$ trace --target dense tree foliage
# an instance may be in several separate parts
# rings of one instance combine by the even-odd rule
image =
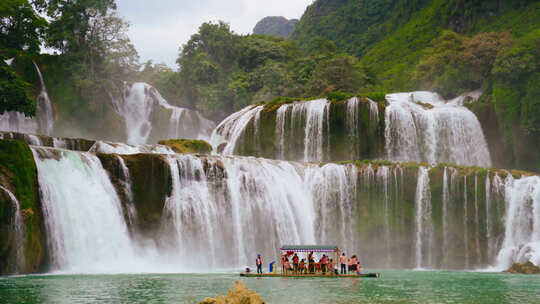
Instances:
[[[0,4],[0,114],[6,111],[17,111],[25,113],[27,115],[34,115],[35,111],[35,103],[29,95],[29,85],[8,66],[4,61],[15,56],[21,52],[36,53],[40,50],[41,37],[46,27],[46,21],[37,15],[30,3],[26,0],[3,0]]]
[[[82,1],[60,0],[42,0],[38,6],[43,9],[51,20],[46,35],[46,42],[49,47],[59,50],[64,57],[65,66],[75,82],[83,97],[85,96],[90,106],[94,108],[98,106],[95,102],[99,100],[99,95],[104,88],[115,81],[124,81],[130,73],[136,72],[138,68],[138,56],[127,36],[128,23],[115,15],[116,5],[114,0],[86,0]]]
[[[355,92],[370,85],[372,82],[355,56],[337,52],[334,43],[318,37],[315,51],[308,55],[302,54],[295,41],[270,36],[258,35],[243,36],[232,32],[226,22],[204,23],[183,47],[177,61],[180,67],[178,74],[174,76],[179,89],[176,95],[179,100],[188,101],[190,107],[196,107],[209,116],[219,119],[230,113],[255,101],[270,100],[280,96],[296,97],[317,96],[330,91],[341,90],[348,92]]]

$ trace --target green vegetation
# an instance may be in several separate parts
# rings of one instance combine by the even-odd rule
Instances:
[[[7,111],[17,111],[22,112],[29,116],[35,115],[35,102],[30,96],[30,85],[15,73],[5,62],[6,59],[14,57],[21,52],[25,52],[34,54],[40,51],[40,38],[39,33],[45,28],[46,20],[38,16],[30,4],[27,0],[3,0],[0,4],[0,115]]]
[[[22,209],[30,208],[35,209],[35,205],[37,200],[35,182],[37,179],[37,172],[32,153],[27,144],[22,141],[16,140],[0,140],[0,169],[2,173],[9,177],[11,183],[15,189],[15,194],[20,201]]]
[[[256,35],[243,36],[232,32],[226,23],[204,23],[183,47],[177,61],[181,69],[176,75],[171,75],[178,88],[174,94],[165,93],[185,102],[189,101],[188,107],[197,108],[210,117],[219,119],[255,101],[271,100],[279,96],[286,96],[296,99],[314,96],[324,96],[327,92],[340,91],[353,93],[364,87],[371,85],[371,80],[360,64],[356,57],[337,52],[335,44],[323,39],[317,39],[317,51],[307,56],[300,51],[295,41],[270,36]]]
[[[470,1],[454,0],[407,0],[341,1],[319,0],[309,6],[291,37],[297,40],[301,51],[312,53],[316,41],[322,37],[332,42],[339,51],[356,55],[373,82],[373,86],[383,91],[433,90],[450,99],[464,92],[481,88],[484,93],[479,105],[467,105],[483,118],[483,126],[498,164],[505,166],[540,171],[540,113],[538,99],[540,73],[538,67],[539,45],[540,3],[534,0],[518,1],[474,0]],[[494,138],[500,138],[502,133],[503,141]]]
[[[207,142],[203,140],[174,139],[170,139],[168,140],[162,140],[158,142],[158,144],[165,145],[171,147],[175,152],[180,153],[203,154],[209,154],[212,150],[212,146]]]
[[[40,215],[41,209],[38,203],[37,171],[32,152],[25,142],[18,140],[0,140],[0,183],[6,182],[13,187],[15,195],[19,201],[23,219],[26,226],[25,268],[24,272],[35,272],[41,264],[44,250],[44,244],[41,236]],[[0,273],[5,266],[2,260],[0,263]]]

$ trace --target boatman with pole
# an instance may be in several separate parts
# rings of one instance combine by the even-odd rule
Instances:
[[[257,271],[258,275],[260,272],[260,274],[264,273],[262,271],[262,264],[263,262],[260,254],[258,254],[257,257],[256,261]]]

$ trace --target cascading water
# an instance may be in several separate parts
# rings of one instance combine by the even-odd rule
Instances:
[[[329,102],[324,99],[320,99],[312,101],[301,103],[298,105],[293,105],[292,115],[293,119],[298,115],[305,115],[306,119],[306,123],[304,139],[304,162],[315,161],[324,161],[324,151],[323,147],[324,143],[324,125],[325,117],[327,122],[329,122],[328,116],[329,114]]]
[[[480,266],[482,258],[481,254],[480,245],[479,217],[478,196],[478,177],[479,176],[475,175],[474,184],[474,189],[475,189],[474,193],[475,221],[475,243],[476,255],[477,259],[476,264]]]
[[[463,165],[489,167],[491,163],[489,151],[479,121],[471,111],[455,102],[447,102],[443,100],[436,93],[426,92],[413,92],[390,94],[386,97],[389,105],[386,109],[385,117],[386,125],[385,134],[387,159],[394,161],[407,161],[437,163],[453,163]]]
[[[360,149],[360,141],[358,137],[358,114],[359,98],[355,97],[347,100],[347,126],[349,130],[349,136],[350,140],[353,144],[352,145],[351,154],[353,160]],[[377,109],[377,120],[378,118],[378,107]]]
[[[172,194],[167,200],[163,218],[172,220],[164,221],[165,229],[172,229],[175,241],[175,252],[204,267],[214,265],[230,267],[244,265],[256,251],[272,257],[276,249],[284,243],[315,243],[315,237],[313,233],[314,213],[310,194],[297,170],[292,164],[260,159],[231,158],[227,157],[216,159],[224,164],[227,176],[226,180],[217,181],[213,173],[207,176],[201,159],[187,155],[175,155],[168,159],[171,168],[173,187]],[[276,191],[277,186],[281,191]]]
[[[432,216],[431,197],[429,186],[430,181],[427,167],[419,167],[415,202],[416,224],[415,252],[416,256],[416,268],[428,267],[432,267],[432,251],[434,243],[433,226]]]
[[[12,203],[13,207],[13,213],[11,226],[11,230],[13,234],[12,247],[12,255],[14,258],[12,262],[13,267],[12,271],[15,273],[19,272],[22,269],[24,261],[25,237],[25,227],[22,218],[19,202],[13,193],[4,187],[0,185],[0,190],[7,194]]]
[[[449,225],[448,220],[449,214],[449,210],[450,192],[448,182],[448,176],[447,172],[449,168],[445,167],[443,173],[443,204],[442,208],[443,208],[442,212],[443,238],[442,242],[443,244],[443,262],[442,260],[443,266],[447,262],[449,249]]]
[[[356,167],[351,165],[344,166],[332,164],[328,164],[320,168],[313,166],[308,167],[304,179],[312,196],[314,207],[316,213],[315,228],[316,239],[320,242],[325,244],[332,243],[343,244],[342,249],[349,253],[356,247],[354,233],[356,226],[354,215],[356,211],[356,181],[358,173]]]
[[[485,213],[480,200],[484,186],[477,183],[465,182],[465,176],[477,176],[454,168],[403,167],[391,165],[371,165],[305,164],[244,157],[162,154],[153,156],[168,166],[172,178],[163,181],[170,189],[169,197],[155,198],[165,202],[158,228],[161,233],[129,233],[142,228],[138,212],[129,213],[130,202],[142,203],[131,191],[131,183],[141,178],[132,166],[140,166],[138,156],[117,156],[104,162],[115,177],[110,179],[97,157],[93,153],[34,147],[44,218],[49,244],[52,270],[69,272],[196,271],[245,266],[255,252],[269,258],[275,257],[275,249],[286,243],[336,243],[350,254],[359,254],[363,263],[372,267],[443,268],[470,269],[491,264],[488,249],[497,252],[500,268],[514,261],[530,260],[537,263],[538,224],[540,177],[527,177],[514,180],[509,173],[504,181],[495,173],[486,173],[490,180]],[[416,191],[406,190],[412,179],[416,179]],[[477,225],[485,222],[487,226],[487,233]],[[439,234],[442,238],[441,247],[435,239]]]
[[[222,153],[226,155],[234,154],[238,142],[240,138],[244,133],[246,127],[250,121],[255,120],[259,113],[263,110],[264,106],[250,106],[234,113],[222,121],[213,131],[211,137],[211,143],[215,150],[219,145],[226,143],[223,149]]]
[[[131,178],[128,167],[126,165],[123,158],[119,155],[115,155],[118,161],[122,172],[122,179],[124,194],[127,200],[126,207],[128,222],[132,226],[136,218],[136,210],[134,205]]]
[[[390,246],[391,237],[389,219],[391,211],[389,204],[389,181],[390,169],[386,166],[381,166],[377,172],[377,177],[382,183],[384,199],[384,231],[386,247],[387,257],[386,266],[388,267],[391,262],[391,253]]]
[[[324,135],[329,133],[329,112],[330,102],[324,98],[305,102],[295,102],[291,104],[282,105],[277,111],[276,124],[276,134],[279,145],[278,153],[282,159],[289,158],[296,158],[305,162],[318,161],[325,161],[325,152],[330,146],[324,147],[326,141]],[[291,140],[296,141],[298,136],[303,136],[302,148],[303,152],[302,156],[298,157],[295,152],[295,145],[286,141]],[[289,129],[286,126],[288,121],[290,125]]]
[[[26,133],[38,133],[46,135],[51,135],[54,127],[54,116],[52,104],[47,92],[45,84],[40,70],[36,63],[33,62],[41,84],[41,91],[37,98],[36,107],[36,116],[32,118],[26,117],[23,113],[17,112],[7,112],[1,115],[0,116],[0,131],[10,131]]]
[[[206,119],[196,112],[170,105],[159,93],[155,88],[145,83],[138,82],[131,85],[125,85],[122,99],[118,100],[113,99],[116,111],[124,118],[126,126],[127,142],[130,144],[146,144],[150,139],[152,131],[159,122],[153,118],[153,112],[163,109],[170,112],[170,117],[167,123],[166,129],[162,132],[158,130],[160,139],[173,138],[190,138],[194,139],[198,138],[207,139],[214,126],[214,123]]]
[[[514,180],[509,174],[506,180],[505,198],[506,204],[505,229],[504,240],[500,251],[497,257],[497,266],[501,269],[507,269],[514,262],[521,262],[530,261],[536,265],[540,265],[540,177],[536,176],[530,177],[524,177],[518,180]]]
[[[52,104],[47,92],[46,88],[41,72],[39,68],[35,62],[33,62],[39,77],[41,86],[41,91],[37,99],[37,108],[39,111],[36,117],[38,121],[38,125],[41,132],[45,135],[51,135],[54,127],[54,116]]]
[[[465,251],[465,265],[466,269],[470,269],[470,263],[469,242],[469,228],[468,207],[468,199],[467,180],[467,176],[464,176],[463,198],[464,204],[464,211],[463,220],[464,234],[463,238]]]
[[[94,154],[39,148],[32,148],[37,166],[41,197],[51,259],[51,270],[66,272],[85,273],[102,272],[106,273],[132,271],[138,268],[135,249],[130,239],[127,226],[122,213],[122,207],[116,192],[98,158]]]

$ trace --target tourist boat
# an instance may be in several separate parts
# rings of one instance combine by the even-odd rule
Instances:
[[[283,277],[306,278],[320,277],[323,278],[376,278],[380,277],[380,273],[340,274],[334,271],[327,271],[325,274],[320,271],[315,271],[315,273],[300,273],[292,271],[289,271],[285,273],[277,271],[283,269],[281,262],[281,257],[285,255],[289,256],[293,254],[302,253],[306,255],[311,252],[321,254],[325,254],[336,262],[335,266],[339,266],[338,262],[340,255],[340,249],[336,246],[306,245],[285,245],[280,248],[280,257],[279,261],[280,267],[270,267],[271,269],[269,273],[259,274],[255,272],[251,272],[248,268],[245,272],[240,273],[240,276],[245,277]]]

